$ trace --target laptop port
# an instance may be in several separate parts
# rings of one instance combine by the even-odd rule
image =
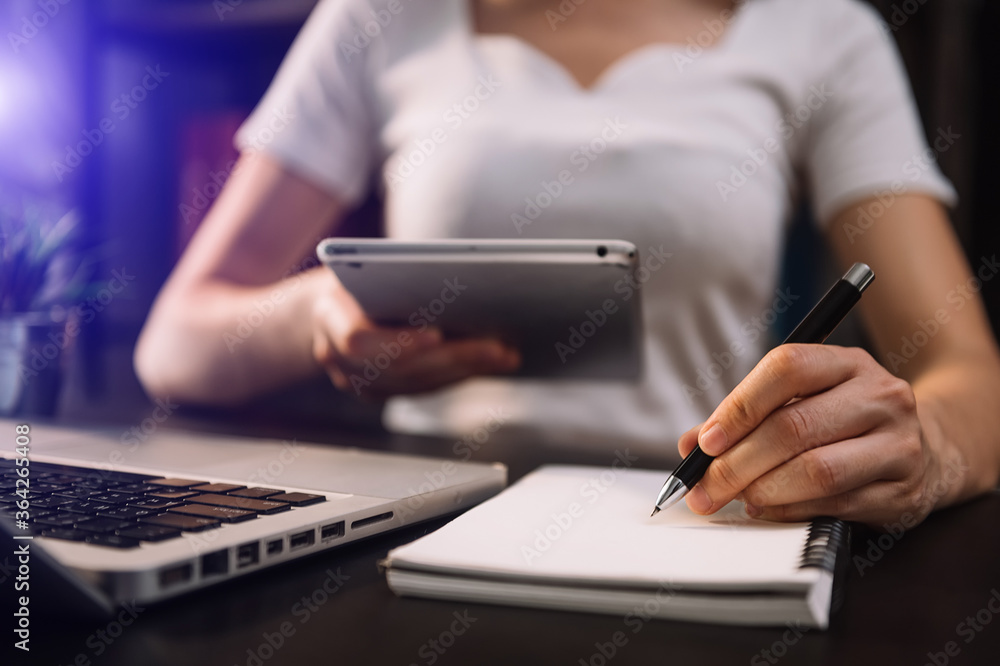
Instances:
[[[260,547],[258,542],[254,542],[240,545],[237,550],[237,560],[236,564],[237,568],[244,568],[259,562],[260,552]]]
[[[345,525],[343,521],[339,521],[339,522],[322,526],[321,529],[321,540],[324,541],[337,538],[344,536],[345,529]]]
[[[394,516],[392,511],[353,521],[351,524],[351,529],[357,529],[372,524],[389,520]]]
[[[282,553],[283,549],[283,539],[275,539],[267,542],[266,550],[268,556],[274,556]]]
[[[193,569],[191,562],[168,569],[164,569],[159,572],[159,583],[162,590],[191,580]]]
[[[292,550],[308,546],[313,545],[315,541],[315,530],[312,529],[307,531],[291,535],[290,538],[289,549]]]
[[[202,576],[218,575],[227,573],[229,569],[229,559],[228,550],[222,550],[203,555],[201,559],[201,568]]]

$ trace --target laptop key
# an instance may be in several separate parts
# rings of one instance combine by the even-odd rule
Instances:
[[[181,499],[193,496],[199,493],[187,490],[186,490],[155,490],[151,492],[146,492],[146,497],[154,497],[166,499]]]
[[[113,508],[114,505],[91,501],[78,500],[58,507],[59,511],[65,511],[90,515],[98,514],[99,512]]]
[[[160,478],[147,480],[146,483],[157,486],[162,486],[174,488],[188,488],[192,486],[201,485],[205,483],[204,481],[186,479],[172,478]]]
[[[122,504],[136,500],[141,499],[141,496],[130,493],[124,493],[112,491],[95,494],[91,498],[92,500],[106,503],[117,504]]]
[[[232,496],[244,497],[254,499],[260,499],[265,498],[282,493],[282,490],[263,487],[252,487],[240,490],[230,491],[228,494]]]
[[[130,527],[117,530],[120,536],[144,541],[155,542],[163,541],[172,538],[178,537],[182,534],[180,529],[144,524],[136,524]]]
[[[142,508],[156,509],[163,510],[175,506],[183,505],[185,503],[163,498],[150,497],[146,496],[128,502],[129,505]]]
[[[32,482],[31,487],[33,490],[44,493],[55,493],[69,487],[64,484],[56,484],[45,482]]]
[[[90,520],[90,518],[79,514],[66,512],[62,513],[56,513],[45,516],[33,518],[33,522],[37,525],[49,527],[71,527],[75,524]]]
[[[72,485],[79,487],[91,488],[98,491],[110,489],[122,484],[119,482],[102,478],[97,473],[92,477],[84,478],[77,481]]]
[[[326,497],[321,495],[317,495],[298,492],[292,492],[290,493],[284,493],[270,496],[268,499],[272,501],[285,502],[297,507],[309,505],[326,501]]]
[[[92,535],[92,533],[70,528],[54,528],[45,530],[40,534],[43,536],[58,539],[76,541],[84,541],[87,537]]]
[[[291,505],[287,503],[230,496],[215,494],[203,494],[189,498],[188,501],[194,503],[233,508],[267,514],[271,514],[291,509]]]
[[[135,507],[133,506],[124,506],[118,505],[113,508],[98,512],[99,517],[111,518],[121,520],[136,520],[142,517],[154,515],[161,513],[161,509]]]
[[[252,520],[258,516],[255,512],[242,510],[223,506],[213,506],[198,504],[192,504],[184,506],[174,507],[167,512],[211,518],[215,518],[223,522],[230,523],[242,522],[248,520]]]
[[[115,533],[117,530],[126,528],[134,525],[134,521],[125,521],[107,518],[95,518],[90,520],[79,522],[76,526],[77,529],[89,532],[106,533]]]
[[[140,544],[140,540],[133,538],[126,537],[115,534],[95,534],[87,537],[85,541],[89,544],[119,548],[137,548]]]
[[[67,497],[79,499],[88,499],[93,495],[101,493],[103,491],[97,489],[82,487],[74,487],[54,492],[55,496]]]
[[[155,516],[140,518],[139,522],[142,523],[174,528],[186,531],[200,531],[221,526],[221,521],[217,519],[194,516],[183,515],[174,513],[166,513]]]
[[[54,496],[49,496],[38,499],[32,502],[31,505],[34,508],[57,508],[63,505],[73,503],[73,498]]]
[[[128,483],[116,487],[114,492],[131,493],[137,495],[141,495],[149,491],[151,488],[147,483]]]
[[[211,483],[191,487],[193,488],[190,489],[204,493],[224,493],[232,491],[244,489],[245,486],[235,484],[219,483]]]

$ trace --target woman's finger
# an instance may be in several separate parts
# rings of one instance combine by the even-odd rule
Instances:
[[[767,354],[747,376],[720,404],[703,426],[698,438],[699,445],[706,454],[719,456],[754,430],[772,413],[793,399],[810,396],[847,381],[857,373],[866,353],[857,349],[818,345],[791,344],[779,346]]]
[[[912,456],[907,457],[908,450],[894,433],[880,431],[807,451],[763,475],[743,490],[743,498],[750,506],[763,507],[796,504],[847,493],[878,481],[896,481],[904,479],[913,471]]]
[[[862,394],[863,384],[862,380],[853,380],[816,395],[787,404],[768,415],[756,429],[712,462],[703,478],[688,496],[688,506],[697,513],[709,513],[723,507],[757,480],[807,451],[862,435],[882,423],[885,418],[884,411],[876,402],[857,399]]]

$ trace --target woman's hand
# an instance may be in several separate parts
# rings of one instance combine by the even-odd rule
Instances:
[[[329,270],[329,282],[320,291],[313,310],[313,355],[339,389],[372,399],[382,399],[393,395],[430,391],[473,376],[514,371],[520,364],[520,354],[495,340],[485,339],[443,340],[439,330],[432,328],[380,328],[368,318],[355,300]]]
[[[879,529],[907,514],[916,524],[934,508],[933,488],[941,474],[939,456],[929,447],[918,417],[916,399],[909,383],[890,374],[862,349],[819,345],[788,344],[772,350],[723,401],[705,423],[685,433],[678,442],[680,453],[685,456],[698,444],[705,453],[716,457],[701,482],[687,495],[688,507],[700,514],[713,513],[737,497],[746,502],[748,515],[781,521],[800,521],[823,514],[863,522]]]

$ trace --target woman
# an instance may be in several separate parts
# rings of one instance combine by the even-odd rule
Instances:
[[[668,258],[642,288],[646,335],[645,379],[637,386],[581,382],[559,385],[503,379],[518,363],[517,353],[492,340],[445,341],[431,329],[418,336],[368,390],[376,397],[392,397],[385,414],[391,428],[419,432],[463,432],[484,424],[499,408],[508,425],[567,439],[624,442],[658,448],[677,437],[682,456],[696,445],[718,458],[687,502],[698,513],[711,513],[738,496],[751,514],[783,521],[830,514],[878,526],[908,516],[917,523],[931,511],[992,488],[1000,473],[1000,417],[993,398],[1000,388],[1000,361],[974,283],[942,208],[955,199],[923,139],[899,61],[875,14],[854,0],[582,0],[552,5],[531,0],[451,0],[374,3],[326,0],[314,11],[264,99],[237,135],[242,161],[156,302],[137,349],[136,367],[149,392],[192,401],[233,402],[324,370],[339,388],[351,391],[350,376],[400,332],[375,327],[325,269],[288,277],[288,272],[369,188],[373,172],[386,195],[386,235],[399,238],[476,237],[620,237]],[[789,344],[767,354],[774,311],[797,298],[794,285],[777,285],[780,247],[794,201],[806,195],[839,261],[872,264],[879,278],[860,306],[883,365],[859,349]],[[233,337],[237,322],[255,309],[267,315],[250,336]],[[945,150],[956,135],[943,127],[935,149]]]

